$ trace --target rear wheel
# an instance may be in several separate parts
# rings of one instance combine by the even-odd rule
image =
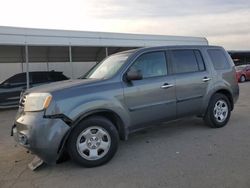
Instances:
[[[208,125],[213,128],[219,128],[225,126],[230,118],[231,112],[231,107],[230,103],[228,99],[225,95],[218,93],[216,93],[211,99],[205,116],[204,119],[205,123]]]
[[[106,163],[113,157],[117,150],[118,144],[118,133],[115,126],[108,119],[99,116],[95,116],[87,119],[83,121],[76,126],[70,136],[68,142],[67,146],[68,152],[72,159],[77,163],[83,166],[88,167],[92,167],[99,166]]]
[[[246,77],[243,75],[241,75],[240,80],[240,82],[245,82],[246,81]]]

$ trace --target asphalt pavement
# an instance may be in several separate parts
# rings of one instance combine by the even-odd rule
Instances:
[[[151,188],[161,187],[182,188],[250,188],[250,82],[240,84],[240,97],[232,114],[231,119],[226,127],[218,129],[212,129],[204,125],[202,119],[196,118],[187,118],[173,122],[162,124],[146,130],[130,135],[128,141],[121,141],[118,151],[114,158],[107,164],[103,166],[89,169],[78,166],[70,160],[54,166],[44,165],[35,171],[31,171],[27,165],[31,162],[34,157],[23,148],[16,144],[10,134],[11,126],[15,116],[16,110],[10,110],[0,111],[0,188],[9,187],[27,188],[34,187],[51,187],[55,188],[72,187],[100,188],[104,187],[111,188],[140,188],[144,187]]]

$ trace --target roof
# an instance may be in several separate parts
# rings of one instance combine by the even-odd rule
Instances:
[[[166,46],[160,46],[148,47],[144,47],[128,50],[119,52],[120,54],[125,53],[132,53],[140,51],[151,50],[172,49],[191,49],[195,48],[193,49],[200,48],[210,48],[208,49],[215,48],[222,48],[221,46],[209,45],[170,45]]]
[[[0,45],[19,45],[48,46],[83,46],[118,47],[137,47],[152,46],[175,45],[208,45],[207,39],[203,37],[193,37],[179,36],[157,35],[136,34],[116,33],[100,32],[82,31],[62,30],[40,29],[22,28],[14,27],[10,27],[0,26]]]

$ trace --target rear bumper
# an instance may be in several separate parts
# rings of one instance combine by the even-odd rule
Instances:
[[[40,157],[43,161],[49,164],[55,164],[58,158],[59,154],[59,149],[63,139],[70,127],[66,123],[60,119],[52,119],[44,118],[44,112],[31,112],[29,113],[23,113],[17,118],[13,127],[13,135],[16,141],[22,146],[26,148],[36,155]]]

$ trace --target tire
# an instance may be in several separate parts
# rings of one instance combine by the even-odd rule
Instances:
[[[119,138],[117,129],[112,122],[105,118],[100,116],[94,116],[81,121],[73,130],[69,137],[67,144],[67,150],[72,160],[78,164],[85,167],[94,167],[102,165],[106,163],[111,160],[114,155],[117,151]]]
[[[231,115],[231,106],[229,100],[225,95],[218,93],[217,93],[213,95],[209,103],[206,114],[205,113],[204,119],[205,123],[209,126],[213,128],[220,128],[225,126],[229,120]]]
[[[241,75],[240,80],[240,82],[245,82],[246,81],[246,77],[243,75]]]

